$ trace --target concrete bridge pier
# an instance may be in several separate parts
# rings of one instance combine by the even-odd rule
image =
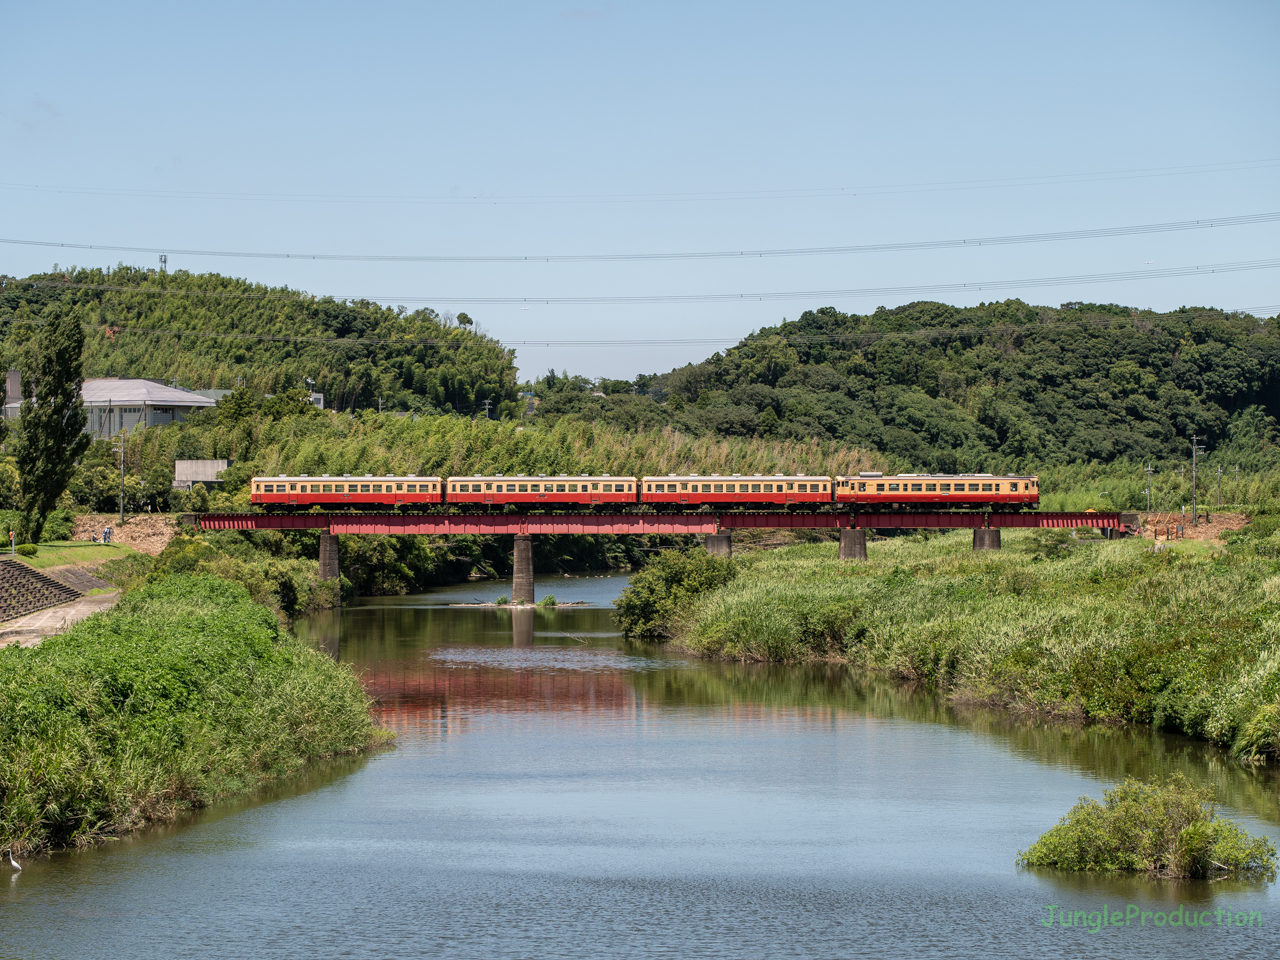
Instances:
[[[525,603],[530,604],[535,603],[531,534],[515,534],[512,592],[511,599],[513,604]]]
[[[867,560],[866,536],[865,530],[861,528],[842,528],[840,532],[839,551],[839,560]]]
[[[973,547],[974,551],[983,550],[1001,550],[1001,532],[999,528],[975,528],[973,534]]]
[[[705,547],[708,553],[714,556],[730,558],[732,553],[732,534],[722,533],[720,534],[707,534],[705,538]]]
[[[326,530],[322,530],[320,534],[319,557],[319,576],[321,580],[338,580],[340,576],[338,544],[338,536]]]

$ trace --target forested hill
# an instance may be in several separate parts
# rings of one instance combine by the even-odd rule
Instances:
[[[73,311],[86,327],[85,375],[173,379],[190,389],[249,387],[269,394],[300,388],[309,376],[329,407],[346,410],[377,408],[380,396],[384,409],[473,414],[489,399],[495,416],[516,410],[514,353],[489,337],[473,332],[465,313],[452,320],[429,309],[408,312],[365,301],[345,302],[214,274],[167,273],[122,267],[112,271],[73,270],[0,281],[0,361],[13,366],[22,343],[34,333],[36,322],[58,311]]]
[[[1161,314],[1111,305],[1067,304],[1055,309],[1007,300],[965,309],[926,301],[861,317],[824,308],[750,335],[736,347],[698,364],[628,383],[604,382],[605,396],[592,398],[577,379],[551,376],[538,383],[540,417],[583,416],[648,427],[669,423],[694,433],[836,439],[876,448],[917,467],[942,471],[1013,468],[1017,463],[1060,463],[1188,456],[1191,432],[1207,438],[1210,449],[1230,446],[1242,467],[1280,460],[1276,419],[1280,398],[1280,324],[1202,307]]]

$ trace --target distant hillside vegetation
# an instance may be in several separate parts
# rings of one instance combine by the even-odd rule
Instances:
[[[0,362],[13,364],[19,347],[34,331],[34,325],[17,321],[45,319],[55,311],[75,311],[87,328],[85,375],[174,379],[187,388],[234,388],[240,384],[271,394],[300,387],[308,376],[333,409],[377,408],[381,396],[383,409],[473,414],[489,400],[494,417],[516,409],[514,353],[493,339],[473,332],[464,313],[454,323],[426,308],[411,313],[365,301],[338,301],[214,274],[165,273],[122,267],[111,271],[76,269],[4,281],[0,296]]]
[[[702,363],[628,382],[602,381],[603,397],[592,397],[585,379],[551,374],[537,383],[539,418],[580,417],[645,428],[671,425],[694,434],[836,439],[878,450],[918,467],[943,471],[1010,468],[1019,463],[1057,464],[1142,458],[1177,459],[1188,455],[1191,432],[1207,438],[1211,450],[1231,447],[1237,464],[1254,468],[1279,461],[1280,323],[1208,308],[1185,308],[1167,315],[1112,305],[1066,304],[1059,308],[1037,307],[1015,300],[964,309],[926,301],[862,316],[824,308],[750,335],[737,346]]]

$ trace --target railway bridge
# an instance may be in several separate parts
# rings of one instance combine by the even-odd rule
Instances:
[[[531,536],[539,534],[632,534],[703,535],[709,553],[730,556],[734,529],[839,529],[840,535],[839,557],[848,560],[866,559],[866,529],[973,529],[974,550],[1000,549],[1002,528],[1099,528],[1107,531],[1124,530],[1127,518],[1118,513],[990,512],[882,513],[729,513],[583,515],[553,514],[506,514],[502,515],[313,513],[291,514],[207,514],[194,516],[195,523],[204,530],[259,530],[314,529],[320,531],[320,574],[323,579],[339,578],[337,538],[338,534],[455,535],[515,535],[512,602],[534,602]]]

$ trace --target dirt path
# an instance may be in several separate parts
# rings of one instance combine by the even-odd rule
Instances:
[[[153,556],[158,555],[177,532],[177,521],[175,517],[161,514],[144,514],[126,515],[124,524],[120,525],[118,515],[89,514],[77,518],[73,539],[79,541],[91,541],[95,534],[100,540],[106,527],[111,526],[113,542],[127,545],[140,552]]]
[[[1184,517],[1181,512],[1167,513],[1145,513],[1140,515],[1143,520],[1142,537],[1154,540],[1158,527],[1160,540],[1166,539],[1166,528],[1175,527],[1174,539],[1177,539],[1176,526],[1182,525],[1182,539],[1209,540],[1218,540],[1224,533],[1241,529],[1247,525],[1247,519],[1243,513],[1217,513],[1210,511],[1208,515],[1210,519],[1207,523],[1202,512],[1199,524],[1193,525],[1189,515]]]

